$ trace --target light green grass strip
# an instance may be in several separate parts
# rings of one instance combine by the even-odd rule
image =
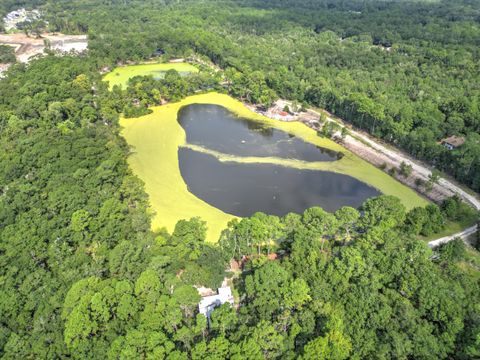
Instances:
[[[251,111],[240,102],[224,94],[210,93],[189,97],[180,102],[152,108],[153,113],[139,118],[129,119],[121,118],[120,123],[123,128],[122,135],[133,148],[133,152],[128,161],[135,174],[144,181],[146,190],[149,195],[151,207],[156,212],[151,226],[155,229],[165,227],[171,232],[178,220],[200,215],[208,224],[207,241],[217,241],[221,231],[234,216],[227,214],[201,200],[189,192],[180,172],[178,161],[178,147],[186,145],[186,134],[177,121],[178,110],[183,106],[194,104],[216,104],[226,108],[240,116],[283,130],[316,145],[336,151],[342,151],[345,155],[341,160],[330,162],[318,162],[308,163],[300,160],[252,157],[240,157],[216,153],[209,150],[221,160],[249,163],[272,163],[299,168],[331,171],[352,176],[376,188],[383,193],[397,196],[407,208],[426,205],[427,201],[412,190],[331,140],[318,137],[315,131],[298,122],[283,122],[272,120]]]
[[[124,88],[127,86],[128,80],[136,76],[141,76],[156,75],[161,72],[165,72],[169,70],[173,69],[179,72],[189,72],[194,73],[199,71],[196,67],[188,63],[153,63],[151,64],[145,64],[133,65],[117,67],[103,77],[103,80],[109,82],[109,88],[112,89],[114,85],[120,85]]]

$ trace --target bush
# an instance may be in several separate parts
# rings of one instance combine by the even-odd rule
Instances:
[[[429,236],[435,233],[439,232],[445,228],[445,219],[443,214],[438,206],[433,204],[431,204],[426,206],[426,210],[428,214],[428,219],[425,223],[422,229],[420,234],[424,236]]]
[[[473,219],[474,217],[478,217],[478,213],[470,206],[461,200],[459,196],[455,195],[455,196],[448,198],[443,201],[441,205],[441,209],[447,219],[454,221]]]
[[[463,258],[466,252],[465,243],[459,238],[457,238],[445,244],[440,247],[439,251],[441,260],[446,262],[450,262],[459,260]]]
[[[16,61],[16,59],[14,49],[12,46],[4,45],[0,45],[0,63],[12,63]]]
[[[402,161],[402,162],[400,165],[399,172],[403,177],[408,178],[412,173],[413,169],[411,164],[408,164]]]
[[[124,107],[124,114],[125,118],[134,118],[150,114],[153,111],[150,109],[142,106],[136,107],[138,106],[128,105]]]
[[[424,181],[422,179],[418,178],[415,179],[415,184],[417,188],[419,188],[423,186],[424,185]]]

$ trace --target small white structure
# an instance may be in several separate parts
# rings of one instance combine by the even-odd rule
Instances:
[[[28,11],[24,8],[20,8],[9,13],[3,18],[4,26],[7,32],[17,28],[17,24],[24,22],[32,22],[40,19],[42,15],[39,10]]]
[[[201,300],[199,304],[199,313],[205,315],[210,320],[210,315],[214,308],[219,306],[228,302],[233,306],[234,300],[230,286],[225,286],[218,289],[218,294],[204,297]]]
[[[56,51],[63,54],[68,53],[71,51],[73,51],[77,53],[81,53],[87,50],[88,48],[88,42],[85,35],[85,40],[80,39],[76,40],[76,39],[69,40],[63,41],[65,40],[58,41],[51,45],[51,48]]]

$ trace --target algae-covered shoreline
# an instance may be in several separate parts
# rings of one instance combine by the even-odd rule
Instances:
[[[314,162],[310,163],[300,160],[252,157],[244,158],[221,154],[212,154],[221,160],[254,163],[269,163],[302,169],[330,171],[351,176],[377,189],[384,194],[398,196],[407,209],[426,205],[427,201],[420,197],[417,193],[329,139],[319,137],[315,131],[298,122],[281,122],[267,118],[251,111],[240,102],[226,95],[212,92],[205,94],[191,96],[179,102],[152,108],[153,113],[142,117],[129,119],[121,118],[122,134],[133,149],[128,161],[133,171],[144,183],[150,198],[150,204],[155,213],[151,224],[154,229],[165,227],[171,232],[178,220],[200,215],[208,224],[207,240],[215,242],[226,225],[234,216],[225,213],[206,203],[190,193],[181,175],[178,160],[178,147],[183,146],[193,146],[186,144],[186,133],[177,120],[177,114],[182,107],[192,104],[212,104],[222,106],[242,117],[282,130],[321,147],[345,154],[341,160],[329,162]]]

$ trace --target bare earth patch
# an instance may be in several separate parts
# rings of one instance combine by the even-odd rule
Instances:
[[[47,43],[49,43],[52,50],[64,53],[73,50],[77,52],[81,52],[86,50],[88,46],[87,35],[78,35],[50,34],[42,34],[41,37],[37,38],[33,36],[28,36],[23,33],[16,33],[14,34],[0,34],[0,44],[9,45],[15,47],[15,54],[18,61],[23,62],[28,62],[31,57],[39,54],[43,54]]]

